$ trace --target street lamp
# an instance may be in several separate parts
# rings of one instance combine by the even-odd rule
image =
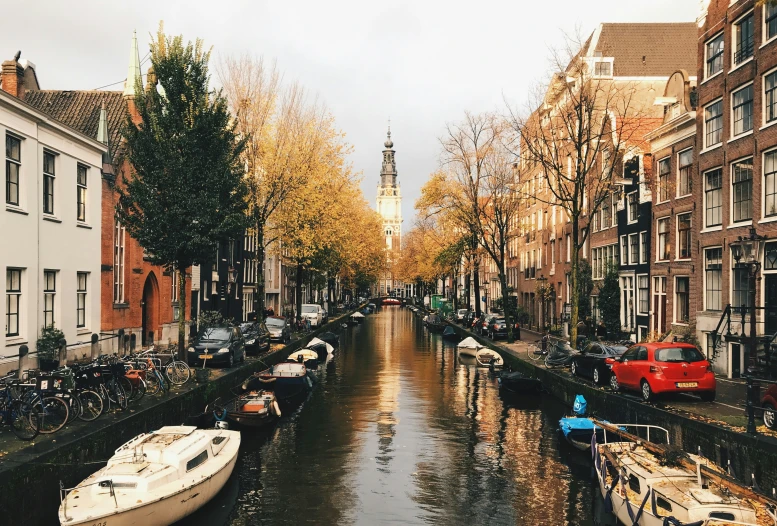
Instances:
[[[757,434],[754,419],[756,394],[751,371],[751,362],[755,363],[757,348],[756,313],[756,291],[757,283],[760,279],[759,273],[761,266],[760,259],[765,237],[757,234],[755,228],[751,226],[747,236],[739,236],[737,241],[731,243],[732,255],[737,268],[747,268],[749,275],[749,306],[751,313],[749,345],[746,347],[745,374],[747,389],[746,411],[747,415],[747,434]],[[745,320],[745,309],[743,305],[743,325]]]
[[[537,280],[539,282],[538,291],[540,296],[541,304],[540,320],[543,333],[545,332],[546,320],[546,304],[545,297],[546,291],[545,287],[547,282],[547,279],[542,273]]]

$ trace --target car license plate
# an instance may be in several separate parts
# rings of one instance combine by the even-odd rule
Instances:
[[[698,386],[698,382],[680,382],[675,385],[679,388],[694,388]]]
[[[213,355],[205,354],[201,354],[200,356],[199,354],[199,359],[208,359],[213,357]]]

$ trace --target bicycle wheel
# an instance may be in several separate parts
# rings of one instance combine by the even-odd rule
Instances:
[[[34,439],[39,433],[38,420],[32,417],[32,407],[29,403],[19,400],[15,400],[11,403],[10,420],[11,426],[14,433],[19,439],[28,441]]]
[[[110,402],[118,406],[122,410],[127,408],[128,399],[127,394],[124,389],[120,383],[114,380],[110,382],[107,386],[107,394]]]
[[[133,384],[134,391],[133,392],[133,398],[129,401],[138,401],[142,399],[146,394],[147,388],[145,380],[139,376],[137,384]]]
[[[191,373],[189,365],[182,361],[173,361],[165,367],[165,374],[170,383],[177,385],[183,385],[190,379]]]
[[[534,344],[529,344],[527,351],[528,355],[531,360],[536,361],[543,357],[543,352],[540,347]]]
[[[82,410],[82,405],[80,400],[73,392],[69,392],[61,395],[57,395],[57,397],[62,398],[68,405],[69,412],[68,423],[72,422],[74,420],[81,414]]]
[[[57,397],[52,396],[39,399],[33,403],[31,419],[34,426],[36,418],[40,434],[51,434],[61,429],[68,422],[69,412],[68,404],[62,399]]]
[[[104,409],[104,403],[102,397],[97,392],[90,390],[85,390],[78,393],[77,396],[81,403],[82,410],[78,417],[81,420],[89,422],[94,420],[102,414]]]
[[[159,393],[162,387],[159,377],[157,375],[156,371],[149,371],[147,375],[145,380],[147,393],[153,395]]]
[[[117,379],[117,384],[121,385],[122,389],[123,389],[126,396],[128,402],[132,401],[136,397],[135,387],[131,381],[127,377],[122,376]]]

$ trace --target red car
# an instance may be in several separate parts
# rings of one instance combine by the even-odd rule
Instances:
[[[765,426],[770,429],[774,429],[777,428],[777,384],[771,384],[766,390],[762,397],[761,405],[764,410],[763,419]]]
[[[667,343],[645,343],[632,346],[618,358],[610,358],[605,361],[611,367],[613,374],[610,380],[610,385],[613,390],[634,390],[641,393],[643,400],[650,401],[658,394],[670,392],[689,392],[699,394],[703,401],[714,401],[716,393],[716,380],[710,364],[694,345],[686,343]]]

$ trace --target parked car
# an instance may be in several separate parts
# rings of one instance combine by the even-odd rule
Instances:
[[[286,343],[290,341],[291,333],[291,328],[287,319],[287,318],[279,316],[271,316],[266,318],[265,323],[268,329],[271,341],[276,341]]]
[[[302,307],[301,316],[305,321],[305,319],[310,320],[311,327],[318,327],[322,325],[323,317],[323,309],[320,305],[316,304],[303,304]]]
[[[490,339],[495,340],[501,337],[507,338],[507,328],[506,319],[501,316],[490,317],[487,327],[487,332]]]
[[[247,322],[240,325],[240,330],[243,335],[245,342],[246,354],[257,354],[270,350],[270,333],[264,323],[258,322]]]
[[[634,390],[641,393],[643,400],[651,402],[658,394],[670,392],[688,392],[697,394],[705,401],[714,401],[716,394],[716,380],[710,364],[694,345],[686,343],[659,342],[634,345],[618,358],[607,358],[605,362],[611,365],[612,375],[609,383],[613,390]]]
[[[777,428],[777,384],[771,384],[764,393],[761,400],[761,407],[764,409],[763,420],[766,427],[773,430]]]
[[[612,373],[606,361],[609,358],[613,359],[619,357],[627,351],[628,347],[620,345],[609,345],[597,342],[589,344],[572,357],[571,366],[572,375],[589,377],[597,384],[608,384]]]
[[[188,348],[187,361],[190,366],[201,365],[204,361],[208,364],[220,364],[231,367],[237,362],[243,362],[245,358],[245,341],[239,327],[207,327],[200,332],[192,345]]]
[[[455,318],[457,323],[463,324],[469,312],[468,309],[458,309],[456,312]]]

